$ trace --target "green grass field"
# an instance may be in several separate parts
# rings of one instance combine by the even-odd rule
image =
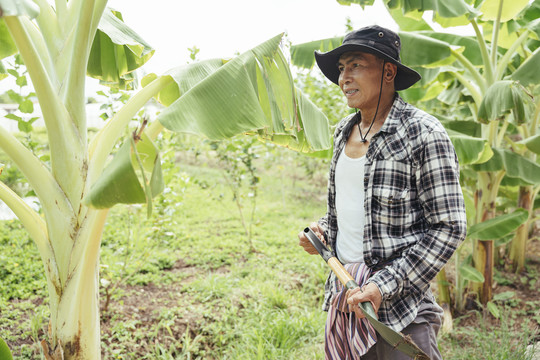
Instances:
[[[245,224],[252,224],[252,240],[248,238],[241,221],[237,205],[225,180],[225,173],[210,152],[197,153],[184,146],[180,152],[164,155],[167,189],[155,200],[152,218],[148,219],[142,206],[116,206],[111,210],[102,242],[101,265],[102,359],[323,359],[325,313],[320,310],[327,268],[320,257],[307,255],[297,244],[297,233],[325,212],[326,164],[320,161],[302,159],[282,149],[262,150],[256,163],[259,180],[256,196],[245,186],[239,191]],[[38,342],[46,336],[48,317],[46,285],[37,250],[17,220],[0,221],[0,335],[11,346],[16,359],[41,359]],[[540,321],[532,315],[540,303],[532,301],[530,308],[505,306],[504,321],[490,319],[487,312],[473,312],[455,320],[454,332],[441,338],[440,345],[445,359],[527,359],[524,348],[539,334],[533,331]],[[257,201],[253,222],[250,217],[253,198]]]

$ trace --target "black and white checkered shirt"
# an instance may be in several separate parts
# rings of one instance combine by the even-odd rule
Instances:
[[[373,269],[382,268],[373,275],[369,281],[377,285],[384,298],[378,313],[380,321],[397,331],[401,331],[416,318],[420,302],[427,295],[430,282],[447,262],[466,235],[466,216],[464,202],[459,180],[459,165],[452,143],[440,122],[432,116],[406,103],[396,94],[392,108],[380,131],[373,136],[368,148],[363,181],[365,190],[365,219],[363,247],[364,259],[367,266]],[[356,122],[351,115],[342,120],[337,126],[334,136],[334,147],[329,176],[328,213],[318,221],[324,229],[328,244],[335,251],[338,226],[335,199],[335,170],[337,161]],[[332,274],[325,284],[325,299],[323,309],[328,310],[331,292],[337,280]]]

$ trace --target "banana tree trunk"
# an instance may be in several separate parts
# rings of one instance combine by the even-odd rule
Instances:
[[[510,259],[514,272],[520,272],[524,270],[526,247],[529,236],[530,218],[527,222],[519,227],[513,240],[510,246]],[[528,210],[530,215],[532,212],[532,207],[533,203],[532,198],[533,189],[532,186],[521,186],[519,190],[518,207]]]
[[[446,267],[442,267],[444,268],[437,274],[438,297],[438,302],[441,303],[451,305],[451,300],[449,287],[449,283],[447,279],[446,271]]]
[[[494,240],[476,240],[473,249],[473,260],[475,268],[484,275],[484,283],[474,283],[473,287],[478,294],[481,303],[485,305],[492,297],[493,270],[494,262]],[[477,223],[479,223],[494,218],[495,214],[495,201],[498,190],[498,186],[502,178],[502,174],[498,174],[486,172],[479,175],[479,188],[476,193],[476,198],[478,213],[480,215],[477,219]]]
[[[441,271],[437,275],[438,297],[438,301],[443,309],[443,319],[441,329],[443,333],[451,333],[453,325],[451,309],[452,309],[450,290],[446,272],[446,267],[443,267]]]
[[[485,281],[477,286],[479,296],[481,303],[485,305],[492,297],[493,271],[494,262],[493,257],[493,249],[494,245],[492,240],[478,240],[476,244],[475,253],[475,267],[483,274]]]
[[[43,341],[42,344],[47,360],[92,359],[100,359],[101,355],[100,346],[99,291],[99,275],[98,271],[99,261],[99,248],[103,229],[108,210],[101,210],[87,209],[87,212],[76,235],[68,240],[73,243],[69,256],[70,260],[65,280],[60,284],[54,280],[58,278],[53,272],[53,268],[46,266],[48,280],[53,279],[48,285],[55,290],[50,292],[50,308],[51,314],[49,330],[49,342]],[[47,264],[54,260],[50,259]]]

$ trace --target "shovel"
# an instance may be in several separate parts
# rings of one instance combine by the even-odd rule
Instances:
[[[394,348],[411,357],[415,360],[430,360],[430,358],[407,336],[393,330],[379,321],[372,305],[371,302],[364,302],[358,304],[361,309],[370,323],[380,336],[383,338]],[[353,278],[347,271],[340,262],[321,241],[311,229],[308,227],[304,229],[305,235],[321,256],[327,263],[340,281],[347,289],[351,290],[359,286]]]

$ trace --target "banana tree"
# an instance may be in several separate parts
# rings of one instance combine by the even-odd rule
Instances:
[[[87,133],[85,103],[85,78],[89,75],[110,86],[134,87],[134,72],[152,56],[154,50],[124,24],[120,13],[106,8],[107,0],[57,0],[52,6],[47,0],[0,0],[0,59],[18,52],[24,60],[42,111],[50,149],[50,163],[44,163],[11,134],[0,127],[0,148],[24,174],[40,201],[42,211],[36,212],[0,181],[0,199],[12,209],[37,245],[43,264],[48,286],[50,315],[48,339],[41,341],[46,359],[100,359],[100,338],[98,301],[99,253],[102,232],[110,207],[120,203],[147,203],[150,214],[153,199],[163,188],[158,150],[152,142],[163,129],[191,132],[213,139],[221,139],[245,132],[302,152],[319,151],[330,147],[329,125],[324,115],[294,87],[289,67],[280,48],[281,34],[231,60],[215,59],[173,69],[162,75],[150,74],[142,80],[142,87],[92,139]],[[139,124],[116,152],[115,147],[122,139],[133,117],[152,98],[158,99],[165,107],[156,120]]]
[[[453,116],[444,123],[448,129],[456,130],[451,136],[454,142],[461,164],[475,180],[470,182],[473,187],[472,191],[465,191],[468,203],[473,205],[474,216],[469,216],[470,226],[497,217],[497,196],[502,185],[509,183],[533,187],[527,193],[534,199],[540,183],[540,173],[533,144],[538,126],[538,101],[535,111],[530,90],[524,87],[523,79],[528,79],[525,85],[538,83],[537,61],[539,52],[537,39],[540,32],[538,17],[540,8],[540,2],[497,0],[477,2],[461,0],[452,1],[434,0],[425,1],[385,0],[384,4],[400,28],[403,62],[416,68],[424,76],[420,85],[402,92],[402,96],[411,102],[422,104],[438,103],[432,110],[438,116],[443,104],[453,110]],[[477,283],[476,288],[483,303],[487,303],[491,297],[493,273],[494,239],[473,239],[473,263],[485,280],[483,284]],[[294,46],[291,51],[293,63],[303,66],[313,66],[313,50],[328,50],[341,43],[341,38],[332,38]],[[422,17],[426,11],[433,11],[433,22],[450,29],[444,32],[438,32]],[[466,36],[450,32],[452,26],[469,25],[473,34]],[[341,4],[373,5],[374,0],[339,0]],[[524,246],[518,249],[523,254]]]

